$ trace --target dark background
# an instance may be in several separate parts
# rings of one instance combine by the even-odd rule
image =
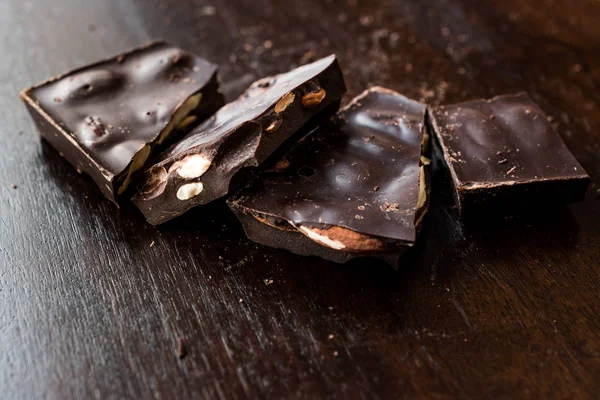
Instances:
[[[471,0],[285,1],[271,0],[174,1],[2,0],[0,7],[0,341],[0,398],[32,398],[183,397],[230,398],[454,398],[594,398],[600,391],[600,19],[600,2],[593,0],[514,0],[492,1]],[[526,90],[552,118],[558,132],[593,179],[586,201],[557,212],[490,222],[483,217],[478,226],[460,227],[438,188],[422,240],[398,272],[372,261],[338,265],[252,244],[222,202],[200,209],[162,227],[153,229],[131,206],[118,210],[102,196],[90,179],[80,176],[35,134],[34,127],[18,98],[19,91],[54,74],[114,54],[158,36],[195,51],[220,65],[224,92],[231,101],[253,80],[335,52],[343,65],[351,97],[372,84],[384,85],[432,105]],[[182,360],[177,359],[177,339],[183,337],[189,354]]]

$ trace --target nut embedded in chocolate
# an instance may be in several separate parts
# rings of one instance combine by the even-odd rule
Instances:
[[[311,108],[317,106],[322,102],[326,95],[326,91],[322,88],[320,88],[314,92],[310,92],[306,94],[302,97],[301,102],[302,106],[306,108]]]
[[[283,120],[281,119],[274,119],[265,129],[265,130],[267,133],[276,132],[281,126],[283,122]]]
[[[285,94],[276,104],[274,108],[275,113],[279,114],[285,111],[286,108],[294,102],[295,98],[295,94],[291,92]]]
[[[187,179],[193,179],[201,177],[210,167],[212,160],[208,157],[201,154],[195,154],[186,157],[182,160],[177,163],[178,165],[176,170],[178,175],[182,178]]]
[[[217,66],[193,54],[158,40],[115,57],[77,69],[24,90],[21,95],[42,136],[69,162],[79,171],[87,173],[98,185],[105,196],[114,202],[128,189],[137,171],[141,169],[152,155],[156,147],[179,138],[197,122],[205,119],[223,105],[224,100],[218,89]],[[174,74],[180,77],[176,82],[171,79]]]
[[[425,125],[425,106],[388,89],[375,87],[361,94],[339,113],[332,123],[322,125],[313,133],[305,137],[271,168],[264,171],[254,182],[231,197],[227,202],[240,220],[249,238],[259,243],[286,249],[301,255],[312,255],[339,262],[362,256],[378,257],[396,266],[399,258],[415,241],[428,206],[428,138]]]
[[[262,79],[253,84],[235,101],[222,108],[209,120],[199,126],[182,140],[159,157],[154,166],[147,169],[140,178],[141,184],[138,193],[131,199],[151,224],[159,224],[174,218],[192,208],[224,196],[249,179],[249,172],[259,166],[279,148],[293,144],[290,140],[303,126],[316,122],[315,118],[325,118],[335,112],[346,89],[340,69],[335,56],[330,56],[281,75]],[[316,87],[328,92],[320,102],[307,109],[301,105],[301,97]],[[160,193],[147,191],[147,185],[156,179],[154,171],[157,166],[167,171],[166,186],[160,186]]]

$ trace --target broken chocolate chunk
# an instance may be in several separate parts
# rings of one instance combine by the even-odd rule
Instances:
[[[430,121],[436,137],[438,158],[444,163],[450,173],[458,206],[462,214],[478,211],[488,211],[501,212],[577,201],[584,198],[590,179],[584,170],[567,148],[542,111],[525,93],[505,95],[486,100],[476,100],[458,104],[438,107],[430,110]]]
[[[289,250],[300,255],[311,255],[342,263],[354,258],[367,256],[378,257],[396,266],[401,255],[415,242],[428,206],[428,138],[425,125],[425,106],[388,89],[375,86],[357,97],[337,115],[331,123],[323,125],[314,132],[306,136],[272,168],[264,171],[256,180],[230,198],[227,203],[241,221],[249,238],[259,243]]]
[[[156,41],[106,60],[82,67],[22,91],[21,96],[37,126],[40,134],[70,163],[79,171],[90,175],[107,198],[116,203],[118,195],[124,193],[131,183],[134,173],[143,167],[154,151],[156,147],[174,141],[186,133],[197,123],[206,119],[222,106],[224,101],[219,91],[217,76],[217,66],[196,55],[160,41]],[[176,81],[170,79],[175,73],[181,78]]]
[[[277,76],[262,79],[254,83],[238,99],[219,110],[212,118],[196,128],[177,144],[160,156],[153,165],[143,173],[138,193],[132,198],[133,203],[139,208],[151,224],[160,224],[178,216],[190,209],[222,197],[247,181],[250,172],[258,167],[283,146],[291,145],[290,139],[304,126],[318,117],[328,116],[337,110],[341,96],[345,93],[345,84],[336,57],[332,55],[328,57]]]

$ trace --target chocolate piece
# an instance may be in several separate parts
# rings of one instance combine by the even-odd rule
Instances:
[[[194,124],[207,118],[223,105],[224,101],[219,91],[217,77],[217,66],[191,53],[162,42],[153,42],[144,46],[50,79],[34,87],[23,90],[21,96],[37,126],[42,137],[46,140],[79,171],[89,174],[107,198],[115,202],[118,195],[124,192],[130,184],[132,174],[143,166],[155,147],[165,142],[172,141],[189,131]]]
[[[427,152],[428,138],[425,127],[425,106],[388,89],[377,87],[368,90],[357,97],[339,114],[332,124],[322,126],[301,141],[271,169],[263,172],[256,181],[230,198],[227,203],[241,221],[249,238],[259,243],[289,250],[300,255],[313,255],[341,263],[356,257],[371,256],[380,258],[397,267],[399,258],[415,241],[428,205],[428,178],[426,166],[429,160],[422,155]]]
[[[553,128],[541,109],[524,93],[500,96],[489,100],[478,100],[452,105],[438,107],[430,111],[430,119],[438,144],[438,151],[446,164],[451,176],[459,209],[463,213],[468,210],[513,210],[529,206],[542,206],[551,203],[567,203],[583,199],[590,179]]]
[[[160,156],[156,163],[145,172],[138,193],[131,199],[151,224],[160,224],[182,214],[193,207],[204,204],[224,196],[244,182],[249,172],[263,162],[289,140],[297,131],[314,117],[335,112],[339,106],[339,101],[345,90],[343,77],[335,56],[333,55],[283,74],[257,81],[237,100],[225,106],[210,119],[190,133],[181,142]]]

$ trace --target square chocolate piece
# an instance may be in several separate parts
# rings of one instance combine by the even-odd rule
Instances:
[[[590,178],[568,149],[552,126],[543,112],[525,93],[505,95],[486,100],[476,100],[453,105],[441,106],[430,110],[430,120],[438,145],[437,151],[450,172],[460,213],[478,210],[512,211],[532,206],[536,207],[578,201],[584,198]]]
[[[192,131],[180,142],[160,156],[153,166],[146,170],[140,180],[139,191],[131,200],[140,209],[150,223],[156,225],[174,218],[192,208],[225,196],[242,184],[246,183],[257,168],[270,156],[281,148],[293,144],[290,140],[302,127],[318,118],[331,115],[339,108],[339,102],[346,89],[342,74],[336,58],[332,55],[284,74],[262,79],[254,83],[235,101],[226,105],[209,120]]]
[[[428,140],[425,124],[425,106],[388,89],[376,87],[362,93],[340,112],[331,124],[324,124],[301,141],[269,170],[262,172],[258,179],[229,199],[228,204],[240,220],[249,238],[264,245],[286,249],[296,254],[315,256],[341,263],[357,257],[377,257],[397,267],[399,258],[416,240],[428,207],[428,161],[426,157]]]
[[[126,191],[136,170],[142,168],[156,147],[175,140],[191,129],[195,123],[206,119],[222,106],[224,101],[219,91],[217,76],[217,66],[196,55],[158,40],[112,58],[79,68],[22,91],[21,96],[38,128],[40,135],[52,145],[61,155],[79,171],[90,175],[106,197],[116,203],[118,195]]]

